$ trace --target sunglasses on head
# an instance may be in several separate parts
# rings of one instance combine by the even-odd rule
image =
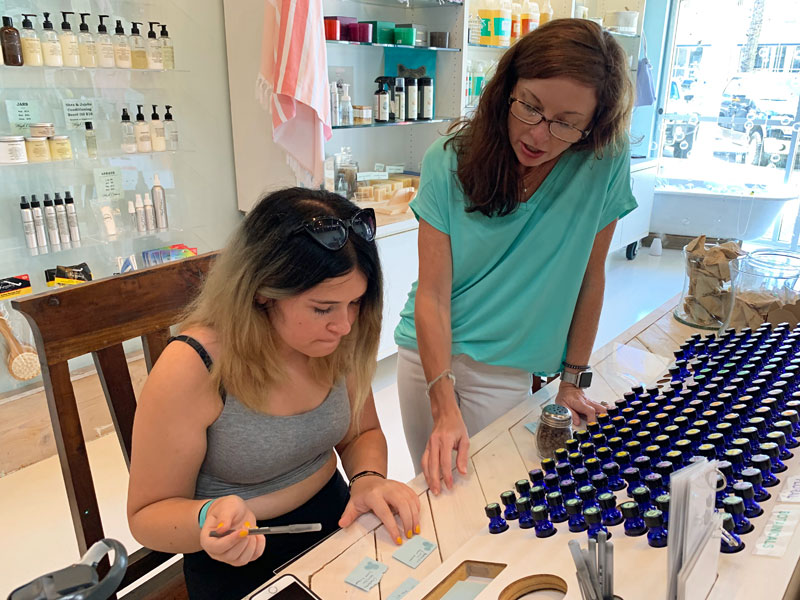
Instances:
[[[331,216],[321,216],[305,221],[291,232],[295,234],[303,232],[308,233],[315,241],[327,249],[335,251],[341,249],[347,242],[350,230],[369,243],[374,240],[376,229],[376,217],[372,208],[358,210],[351,218],[343,219]]]

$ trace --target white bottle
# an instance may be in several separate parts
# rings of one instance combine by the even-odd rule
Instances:
[[[162,51],[162,45],[158,38],[156,33],[153,28],[159,23],[155,22],[149,22],[149,30],[146,45],[147,68],[150,70],[164,70],[163,56]]]
[[[44,218],[50,244],[55,251],[56,247],[60,248],[60,238],[58,230],[58,226],[54,206],[52,201],[49,197],[49,194],[44,194]]]
[[[63,55],[60,43],[57,35],[53,28],[53,23],[49,21],[49,12],[43,12],[44,17],[43,30],[41,36],[41,41],[44,64],[51,67],[59,67],[63,66]]]
[[[59,235],[62,245],[66,248],[71,248],[68,220],[63,200],[58,192],[56,192],[54,201],[55,207],[55,211]]]
[[[98,62],[98,66],[102,68],[113,68],[115,65],[115,57],[112,37],[108,34],[106,25],[103,23],[103,19],[108,18],[108,15],[98,15],[100,22],[98,29],[98,33],[96,39]]]
[[[153,152],[162,152],[166,150],[165,128],[156,111],[157,105],[152,105],[153,111],[151,115],[150,130],[150,135]]]
[[[156,172],[154,175],[154,183],[151,189],[152,197],[154,205],[156,225],[159,231],[165,231],[169,228],[168,219],[166,197],[164,188],[161,186],[159,176]]]
[[[131,22],[131,34],[129,37],[129,41],[131,52],[131,56],[132,68],[137,69],[147,69],[147,54],[145,40],[140,34],[139,26],[142,22]]]
[[[166,25],[161,24],[161,29],[160,40],[162,48],[162,57],[164,69],[171,70],[175,69],[174,53],[174,49],[172,41],[169,36]]]
[[[340,100],[338,92],[338,86],[336,82],[332,82],[330,85],[330,89],[329,93],[330,103],[331,124],[332,128],[341,125],[340,119],[341,115],[340,104]]]
[[[135,130],[133,123],[131,123],[127,108],[122,108],[121,125],[121,136],[122,134],[121,149],[126,153],[136,153],[137,149]]]
[[[146,233],[147,229],[145,211],[143,202],[140,194],[136,194],[135,201],[136,223],[136,228],[139,233]]]
[[[170,111],[172,107],[171,105],[166,105],[166,111],[164,119],[164,124],[166,143],[166,150],[171,151],[177,151],[179,146],[178,130],[177,123],[173,120],[173,116]]]
[[[351,99],[349,95],[349,84],[342,84],[343,92],[340,102],[340,123],[342,126],[349,125],[353,125],[353,111]]]
[[[37,245],[41,253],[47,253],[47,237],[44,220],[44,216],[39,202],[35,194],[31,196],[31,211],[33,216],[35,235],[36,235]]]
[[[136,123],[134,126],[134,130],[136,141],[137,152],[142,153],[147,153],[152,152],[152,143],[150,135],[150,129],[148,124],[145,119],[142,109],[143,105],[137,105],[138,109],[138,112],[136,116]]]
[[[90,33],[88,24],[84,20],[91,13],[80,13],[81,22],[79,26],[79,31],[78,40],[81,66],[85,68],[96,68],[98,64],[97,46],[93,35]]]
[[[37,240],[34,226],[33,213],[32,215],[31,207],[25,196],[21,196],[20,205],[20,211],[27,248],[33,250],[37,249]]]
[[[128,210],[129,220],[132,230],[136,230],[136,215],[135,204],[133,200],[128,200],[127,205],[128,203]]]
[[[59,35],[59,41],[63,56],[64,66],[69,67],[80,67],[81,65],[79,46],[77,38],[71,29],[71,25],[67,20],[67,16],[75,13],[71,11],[60,11],[64,17],[61,26],[62,31]]]
[[[509,47],[511,38],[512,16],[512,4],[511,0],[500,0],[499,5],[499,27],[497,32],[498,46],[503,47]],[[495,21],[497,27],[498,21],[496,18]]]
[[[144,198],[144,208],[146,227],[148,232],[155,231],[156,227],[156,220],[153,202],[151,198],[149,193],[145,193]]]
[[[117,233],[117,229],[113,214],[113,211],[111,207],[106,205],[100,207],[101,214],[104,227],[108,236],[115,236]]]
[[[32,23],[29,17],[34,17],[36,14],[23,14],[22,29],[20,32],[20,39],[23,57],[23,62],[25,66],[43,66],[43,58],[41,42],[33,29]]]
[[[115,34],[113,39],[114,49],[115,64],[117,68],[123,68],[128,69],[132,68],[132,60],[130,44],[128,38],[125,34],[124,29],[120,20],[116,20]]]
[[[65,191],[65,205],[70,233],[70,237],[73,247],[80,247],[80,242],[81,238],[80,233],[79,224],[73,198],[70,191]]]

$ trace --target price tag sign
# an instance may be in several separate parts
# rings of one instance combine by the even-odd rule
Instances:
[[[370,172],[364,171],[366,172],[359,172],[357,175],[357,181],[380,180],[388,180],[388,173],[384,171],[376,171]]]
[[[23,100],[6,100],[6,107],[9,121],[15,134],[27,133],[29,124],[39,122],[39,107],[37,103],[33,101]]]
[[[756,543],[753,554],[780,558],[785,554],[800,518],[800,511],[797,506],[787,505],[783,506],[776,506],[769,517],[769,520],[761,536]]]
[[[800,476],[792,476],[787,478],[783,488],[780,494],[780,500],[783,502],[800,503]]]
[[[121,170],[117,168],[96,168],[94,171],[94,177],[98,200],[109,202],[122,200],[124,195]]]
[[[86,121],[95,122],[95,103],[93,99],[68,100],[66,99],[62,101],[65,120],[69,129],[84,129]]]

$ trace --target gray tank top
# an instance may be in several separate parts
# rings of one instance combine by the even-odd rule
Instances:
[[[350,404],[345,380],[341,379],[332,388],[321,404],[308,412],[289,416],[275,416],[256,412],[245,406],[233,396],[223,394],[224,405],[221,414],[207,430],[207,451],[196,480],[195,499],[215,498],[227,495],[237,495],[246,500],[282,489],[306,479],[325,465],[333,452],[333,447],[343,439],[350,425]],[[189,343],[201,356],[208,368],[211,364],[210,358],[204,348],[192,338],[178,335],[175,339]]]

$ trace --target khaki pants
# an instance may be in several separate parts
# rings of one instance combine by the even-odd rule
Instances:
[[[478,362],[462,354],[451,357],[451,368],[456,378],[456,398],[468,431],[471,437],[531,395],[532,378],[530,373],[515,368],[494,366]],[[427,384],[418,352],[401,347],[398,352],[397,375],[399,399],[405,435],[416,473],[421,473],[421,459],[433,428],[433,422],[429,401],[425,394]]]

